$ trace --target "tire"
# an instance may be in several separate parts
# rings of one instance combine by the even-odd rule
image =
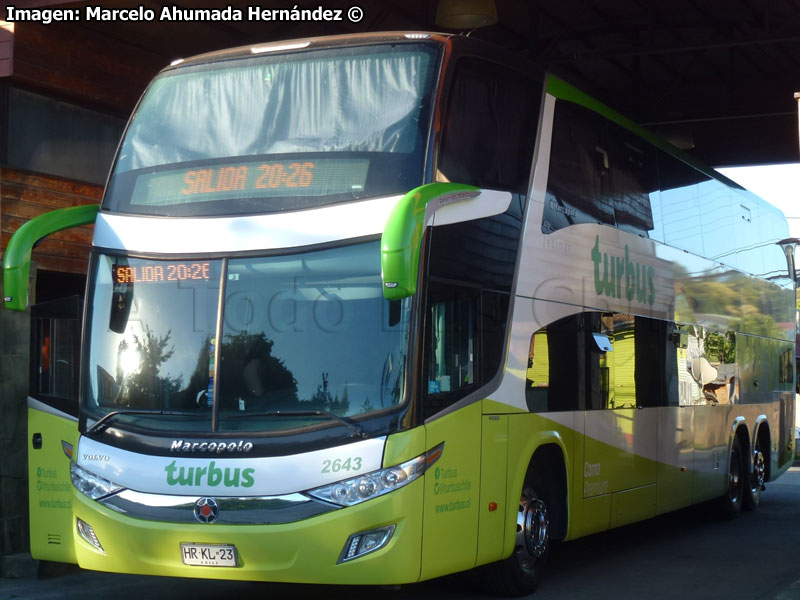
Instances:
[[[526,485],[522,492],[518,511],[515,549],[511,556],[504,560],[487,566],[485,582],[487,589],[493,594],[513,597],[531,594],[537,589],[543,577],[550,549],[550,515],[539,486]]]
[[[728,482],[728,487],[725,493],[719,499],[719,504],[720,514],[727,519],[732,519],[738,516],[741,512],[744,500],[747,477],[748,473],[746,461],[738,435],[735,434],[732,445],[729,465]]]
[[[755,442],[755,448],[753,454],[753,468],[751,473],[749,473],[748,482],[749,484],[744,494],[744,508],[748,510],[753,510],[757,508],[760,502],[760,495],[764,488],[766,476],[766,455],[760,439],[757,435]]]

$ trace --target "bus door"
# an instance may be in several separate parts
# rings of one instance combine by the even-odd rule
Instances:
[[[658,343],[650,329],[659,330],[657,322],[621,313],[592,313],[588,315],[587,366],[588,385],[587,404],[584,416],[585,437],[583,475],[583,495],[585,499],[611,494],[610,526],[617,526],[655,515],[656,505],[656,470],[658,410],[657,403],[658,392],[647,388],[655,387],[649,365],[659,360]]]
[[[428,448],[444,442],[444,452],[430,475],[426,475],[422,573],[423,579],[474,566],[476,558],[479,509],[481,433],[482,419],[480,401],[469,405],[429,421],[425,426]],[[429,298],[425,344],[425,416],[439,414],[455,404],[475,388],[480,374],[477,362],[480,346],[478,318],[481,296],[476,290],[431,281],[428,288]]]
[[[70,460],[72,450],[77,444],[78,385],[81,330],[81,299],[77,295],[31,306],[30,378],[28,406],[28,456],[30,535],[31,554],[38,559],[76,563],[72,541],[73,515],[71,503]]]

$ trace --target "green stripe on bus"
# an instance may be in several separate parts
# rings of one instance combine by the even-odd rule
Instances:
[[[650,131],[579,89],[551,74],[548,76],[546,90],[550,94],[559,99],[577,104],[595,112],[646,140],[656,147],[686,163],[705,174],[734,188],[741,189],[740,185],[721,174],[654,134]]]

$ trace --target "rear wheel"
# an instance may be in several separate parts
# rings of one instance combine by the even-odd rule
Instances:
[[[550,548],[550,513],[541,493],[535,486],[526,486],[521,495],[517,516],[515,549],[510,557],[500,562],[489,565],[487,583],[492,592],[507,596],[520,596],[529,594],[535,591],[542,579]]]
[[[742,450],[741,443],[738,436],[734,436],[731,451],[729,467],[728,484],[728,488],[725,494],[719,499],[721,514],[726,518],[734,518],[741,513],[747,478],[747,470]]]
[[[753,455],[753,466],[752,473],[749,474],[749,484],[744,495],[744,508],[751,510],[755,509],[759,505],[761,492],[763,491],[766,478],[766,457],[761,440],[757,437],[755,443],[755,447]]]

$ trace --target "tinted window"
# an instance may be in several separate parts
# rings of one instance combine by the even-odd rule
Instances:
[[[81,334],[80,330],[82,305],[82,299],[76,295],[37,304],[31,307],[31,349],[30,372],[30,394],[35,398],[66,413],[77,416],[78,412],[78,383]]]
[[[609,122],[608,128],[609,134],[608,139],[614,207],[614,217],[617,228],[627,231],[648,236],[654,227],[651,200],[652,192],[657,189],[655,162],[653,149],[649,144],[618,125]]]
[[[659,153],[657,162],[658,168],[659,190],[652,198],[654,206],[653,210],[655,237],[668,244],[704,256],[703,239],[703,217],[705,197],[712,193],[712,188],[722,184],[712,182],[710,178],[682,162],[668,155]]]
[[[615,221],[615,204],[611,189],[610,162],[606,121],[598,115],[574,104],[562,101],[557,103],[553,127],[549,174],[542,226],[542,232],[547,233],[578,223],[601,223],[613,225]]]
[[[672,397],[677,404],[677,380],[673,324],[666,322],[622,313],[584,313],[561,319],[535,332],[531,339],[526,381],[526,399],[529,410],[536,412],[574,410],[584,406],[588,409],[617,409],[666,405]]]
[[[622,230],[646,236],[698,255],[722,262],[751,274],[775,280],[787,272],[784,256],[775,242],[788,236],[787,224],[780,212],[746,191],[717,180],[616,124],[585,108],[566,101],[558,101],[554,118],[548,183],[541,231],[548,233],[573,224],[596,223],[611,225]]]
[[[526,402],[530,411],[537,412],[576,410],[579,404],[582,360],[584,349],[583,314],[561,319],[534,333],[531,339],[526,377]]]
[[[751,369],[741,362],[749,354],[746,341],[742,336],[736,336],[732,332],[722,333],[695,325],[678,325],[675,336],[677,356],[679,387],[679,402],[681,406],[704,404],[731,404],[740,402],[740,385],[739,378]]]
[[[479,61],[463,59],[457,65],[448,98],[443,136],[438,164],[437,180],[470,184],[478,187],[526,193],[531,166],[541,92],[540,84],[530,80],[519,73]]]
[[[490,381],[502,365],[510,297],[521,224],[521,203],[517,197],[508,212],[494,217],[442,226],[434,227],[430,235],[428,270],[429,277],[426,297],[423,372],[424,416],[431,416]]]
[[[580,106],[562,101],[557,104],[553,129],[549,175],[542,230],[547,233],[578,223],[602,223],[635,233],[647,235],[654,228],[650,196],[657,187],[653,150],[651,146],[623,128]]]
[[[424,154],[427,147],[431,93],[438,70],[438,48],[425,44],[384,44],[369,46],[266,55],[203,64],[167,71],[153,82],[138,107],[121,146],[103,206],[114,211],[175,216],[261,213],[304,208],[408,191],[423,182]]]

